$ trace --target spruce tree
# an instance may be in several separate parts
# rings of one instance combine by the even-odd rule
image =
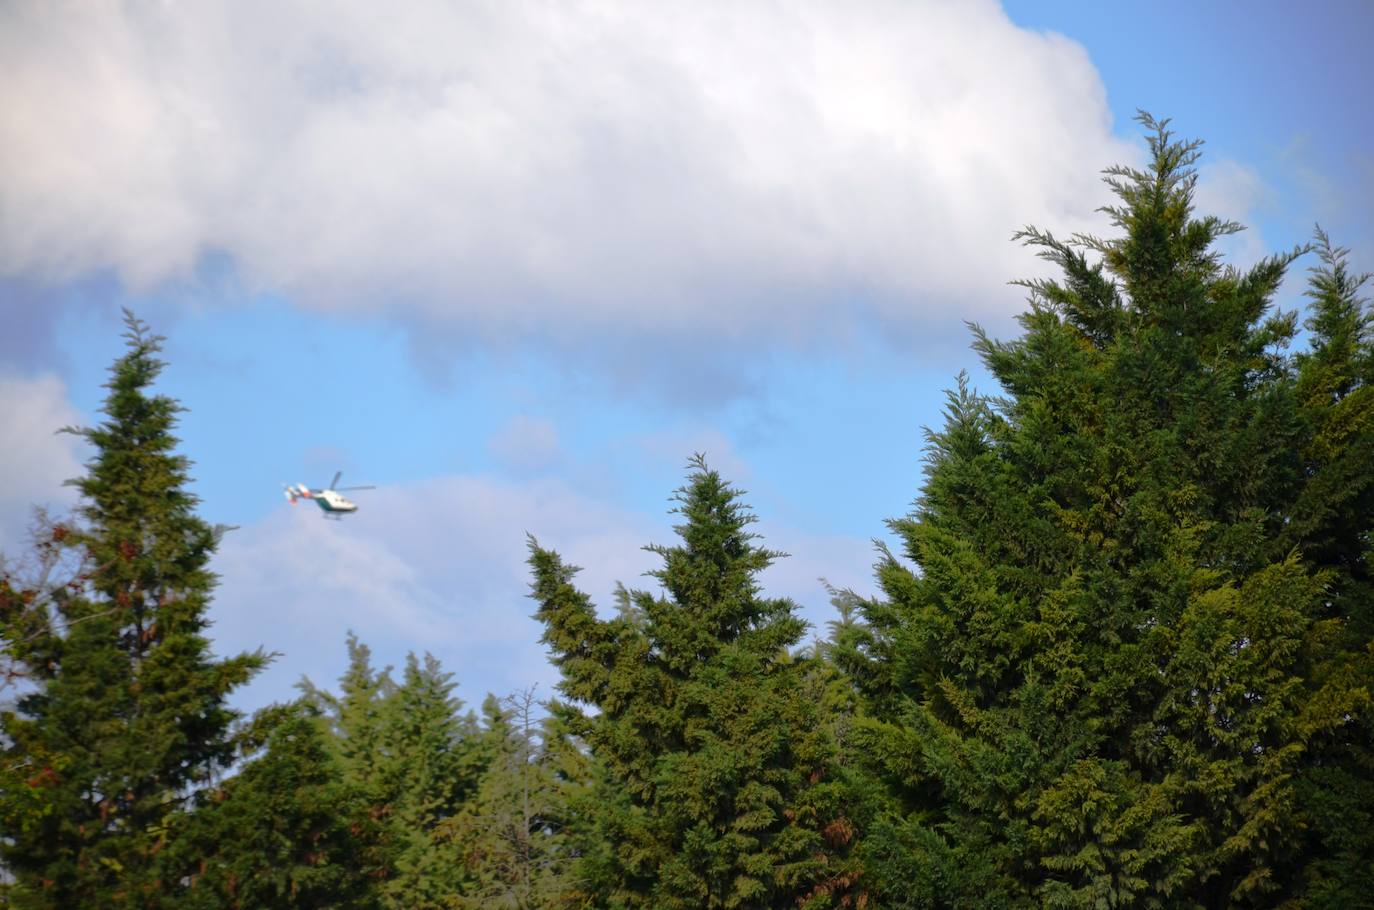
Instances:
[[[533,593],[566,697],[596,710],[594,714],[569,713],[619,794],[600,806],[600,822],[610,841],[605,865],[598,871],[610,891],[599,899],[605,906],[672,908],[777,908],[833,906],[854,896],[857,881],[846,856],[853,831],[839,803],[833,744],[807,687],[808,660],[788,654],[806,631],[790,600],[760,597],[756,576],[779,555],[757,546],[747,528],[754,519],[729,485],[698,456],[692,463],[688,484],[677,492],[680,545],[650,547],[664,562],[655,573],[664,593],[633,592],[618,617],[603,621],[572,581],[577,570],[531,540]]]
[[[217,532],[195,515],[196,498],[187,491],[189,461],[176,453],[173,431],[180,406],[171,398],[147,393],[164,364],[157,358],[161,341],[127,313],[127,351],[112,367],[101,426],[76,431],[95,449],[85,476],[74,482],[81,495],[78,523],[54,530],[59,543],[85,565],[84,571],[64,587],[5,602],[5,628],[24,630],[3,645],[30,685],[13,709],[0,713],[4,766],[22,765],[33,770],[23,787],[0,794],[0,857],[16,882],[8,899],[17,907],[108,907],[157,905],[166,890],[156,874],[155,856],[165,845],[167,819],[193,791],[205,786],[232,756],[231,726],[237,716],[225,699],[265,662],[261,652],[218,661],[210,652],[206,614],[215,579],[209,568]]]
[[[1080,235],[1067,242],[1032,227],[1018,235],[1061,270],[1060,279],[1027,282],[1032,297],[1019,340],[999,343],[976,331],[976,348],[1004,393],[996,399],[977,395],[963,379],[949,398],[944,428],[930,434],[925,487],[912,515],[891,523],[903,552],[885,555],[878,568],[884,598],[863,605],[863,627],[845,629],[842,659],[868,698],[862,748],[889,783],[893,804],[863,849],[882,899],[889,906],[1031,907],[1270,906],[1301,897],[1317,858],[1310,848],[1312,765],[1367,727],[1370,690],[1332,590],[1341,559],[1368,552],[1369,512],[1337,505],[1310,532],[1294,528],[1295,506],[1313,482],[1311,426],[1286,348],[1296,333],[1295,315],[1272,312],[1272,295],[1297,252],[1267,258],[1245,272],[1222,265],[1213,243],[1237,225],[1191,214],[1198,144],[1176,141],[1165,125],[1145,116],[1151,165],[1107,171],[1121,204],[1106,210],[1121,234],[1109,241]],[[1355,499],[1368,496],[1370,462],[1347,461],[1349,442],[1319,456],[1351,473]],[[1343,556],[1319,552],[1335,536]]]

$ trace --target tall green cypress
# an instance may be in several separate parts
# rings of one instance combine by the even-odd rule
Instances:
[[[531,541],[533,592],[565,696],[596,711],[580,717],[578,730],[620,793],[599,808],[612,853],[603,869],[610,892],[602,898],[606,906],[672,908],[764,908],[833,906],[858,888],[846,854],[853,831],[840,806],[833,743],[809,690],[807,660],[788,653],[806,631],[790,600],[760,597],[755,577],[779,555],[755,545],[747,527],[754,520],[733,489],[699,458],[693,460],[688,484],[676,494],[680,546],[648,548],[662,557],[663,567],[654,573],[664,593],[632,592],[619,617],[603,621],[572,581],[576,569]]]
[[[128,351],[112,367],[101,426],[77,431],[95,450],[86,475],[74,482],[82,497],[77,525],[54,531],[64,548],[85,563],[85,571],[61,589],[7,604],[6,626],[25,630],[5,643],[6,654],[21,666],[31,687],[12,710],[0,713],[5,764],[26,763],[36,770],[22,790],[0,793],[1,860],[17,882],[9,900],[20,907],[156,906],[164,895],[153,858],[164,847],[166,818],[232,758],[231,726],[238,715],[226,704],[227,695],[265,663],[261,653],[216,660],[206,637],[206,613],[215,579],[208,566],[217,533],[194,513],[196,498],[186,490],[189,461],[175,452],[176,401],[147,391],[164,365],[157,357],[161,340],[130,314],[126,315]]]
[[[442,828],[474,794],[488,758],[473,715],[461,713],[462,702],[453,695],[456,685],[434,657],[428,654],[421,660],[410,654],[401,682],[384,707],[382,737],[389,755],[378,771],[393,847],[393,870],[382,888],[383,906],[400,910],[425,910],[452,907],[460,892],[464,873],[455,852],[447,846]]]
[[[1317,859],[1309,844],[1311,792],[1304,779],[1327,742],[1343,742],[1367,719],[1370,693],[1331,605],[1335,562],[1317,551],[1327,531],[1343,538],[1342,548],[1367,551],[1369,518],[1337,505],[1322,532],[1295,532],[1295,505],[1312,483],[1311,426],[1285,349],[1296,333],[1295,316],[1271,312],[1272,296],[1297,250],[1240,271],[1222,264],[1213,243],[1237,225],[1191,214],[1198,144],[1176,141],[1164,125],[1141,115],[1149,131],[1150,167],[1107,171],[1121,204],[1106,210],[1121,234],[1109,240],[1080,236],[1067,243],[1032,227],[1019,235],[1063,273],[1059,279],[1028,282],[1032,302],[1019,340],[997,343],[978,331],[975,347],[1004,392],[998,399],[976,395],[963,380],[950,396],[944,428],[930,434],[926,486],[911,516],[891,523],[903,550],[879,563],[883,599],[863,605],[863,629],[847,629],[844,660],[869,699],[864,749],[888,780],[894,803],[864,852],[891,906],[1272,906],[1299,897]],[[1334,454],[1367,490],[1369,463],[1349,464],[1344,442]]]
[[[1350,272],[1347,251],[1333,246],[1320,228],[1315,239],[1320,262],[1311,269],[1309,318],[1305,324],[1311,335],[1309,350],[1298,357],[1297,393],[1306,423],[1302,454],[1306,479],[1292,508],[1281,545],[1300,548],[1307,560],[1323,567],[1329,580],[1319,613],[1331,623],[1342,645],[1318,670],[1326,677],[1351,679],[1374,690],[1374,477],[1374,318],[1358,293],[1370,276]],[[1312,755],[1298,778],[1300,801],[1308,826],[1307,848],[1313,859],[1304,866],[1310,906],[1335,908],[1357,906],[1374,892],[1374,712],[1364,711],[1355,722],[1313,738],[1308,747]]]
[[[330,749],[350,793],[356,793],[368,818],[365,847],[359,849],[356,860],[364,869],[373,906],[421,909],[453,906],[460,896],[466,876],[457,848],[448,843],[447,824],[474,794],[491,756],[472,713],[462,713],[462,702],[453,695],[456,684],[434,657],[409,655],[400,683],[393,680],[390,668],[373,669],[369,648],[351,634],[348,640],[349,663],[337,696],[304,682],[305,700],[320,710]]]
[[[288,910],[371,908],[366,854],[376,822],[367,815],[359,792],[342,778],[337,759],[327,749],[327,737],[311,705],[298,703],[267,708],[256,717],[245,740],[255,753],[230,780],[201,799],[194,809],[173,821],[175,839],[162,865],[180,886],[174,906],[188,910]]]

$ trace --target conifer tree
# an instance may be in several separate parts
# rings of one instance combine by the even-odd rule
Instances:
[[[728,485],[698,457],[693,460],[688,484],[676,494],[680,546],[648,548],[664,559],[655,575],[664,593],[632,592],[629,607],[611,621],[598,618],[588,598],[572,585],[575,569],[531,540],[533,593],[566,697],[597,710],[577,717],[578,731],[622,794],[599,809],[611,852],[602,871],[611,891],[600,899],[605,906],[672,908],[763,908],[836,906],[856,896],[855,876],[846,856],[853,829],[839,807],[833,743],[807,690],[807,660],[788,655],[806,630],[790,600],[761,598],[755,577],[779,555],[755,545],[747,527],[754,519]]]
[[[1244,272],[1222,265],[1212,244],[1238,226],[1191,213],[1198,143],[1177,142],[1163,124],[1143,115],[1152,155],[1148,169],[1111,168],[1107,179],[1122,203],[1106,210],[1121,235],[1109,240],[1080,236],[1067,243],[1032,227],[1018,235],[1063,272],[1057,280],[1033,281],[1021,339],[1003,343],[977,332],[976,348],[1003,391],[1001,399],[977,396],[961,377],[940,431],[930,433],[926,485],[911,516],[891,523],[906,561],[887,553],[878,568],[884,598],[864,605],[862,628],[845,628],[840,657],[868,698],[863,747],[889,782],[895,803],[863,849],[886,906],[1030,907],[1273,906],[1301,896],[1315,860],[1305,836],[1314,799],[1304,789],[1316,748],[1347,741],[1368,721],[1369,679],[1361,676],[1330,594],[1337,559],[1320,554],[1320,542],[1338,535],[1345,558],[1368,548],[1369,513],[1338,506],[1307,532],[1290,527],[1314,473],[1300,455],[1317,450],[1285,347],[1295,335],[1295,317],[1270,312],[1273,293],[1297,252],[1268,258]],[[1352,449],[1327,433],[1336,448],[1321,457],[1351,473],[1355,498],[1367,496],[1370,465],[1345,461]]]
[[[55,528],[56,539],[83,562],[85,570],[63,588],[5,600],[5,628],[24,631],[3,643],[8,657],[21,667],[32,688],[0,716],[1,766],[24,765],[34,771],[23,787],[0,794],[0,859],[16,880],[9,901],[19,907],[109,907],[158,905],[166,889],[156,876],[154,857],[165,845],[166,821],[191,793],[207,784],[232,756],[231,726],[237,716],[225,699],[265,662],[261,652],[217,661],[206,637],[206,612],[215,579],[208,567],[217,533],[194,513],[196,499],[186,489],[189,461],[175,452],[176,401],[147,391],[164,364],[157,358],[161,340],[130,314],[126,314],[128,351],[112,367],[101,426],[77,431],[95,450],[86,475],[74,482],[81,494],[78,524]]]
[[[556,717],[536,719],[534,691],[527,689],[501,700],[490,695],[482,708],[485,718],[483,734],[492,756],[477,792],[450,823],[445,833],[459,852],[470,879],[457,908],[507,908],[511,910],[582,906],[574,879],[578,847],[572,815],[573,808],[589,780],[587,758],[563,735]]]
[[[1348,251],[1335,247],[1319,228],[1314,243],[1321,262],[1310,270],[1309,350],[1298,356],[1297,396],[1303,411],[1305,431],[1302,454],[1307,478],[1290,512],[1281,546],[1299,548],[1308,561],[1326,570],[1328,582],[1320,614],[1336,623],[1343,646],[1319,669],[1323,675],[1361,680],[1374,691],[1374,573],[1370,572],[1374,551],[1374,320],[1359,292],[1370,276],[1351,273],[1347,264]],[[1308,902],[1314,907],[1354,907],[1374,893],[1374,712],[1365,711],[1358,723],[1345,725],[1308,743],[1312,759],[1305,764],[1298,783],[1301,804],[1309,824]]]
[[[479,739],[475,716],[460,714],[462,702],[452,695],[456,685],[431,654],[421,660],[410,654],[401,683],[386,703],[381,736],[390,755],[380,770],[380,783],[393,840],[394,870],[383,887],[384,906],[404,910],[425,910],[451,907],[460,892],[464,872],[444,842],[442,825],[457,814],[476,789],[487,759]]]
[[[364,789],[380,781],[380,767],[385,762],[386,750],[384,731],[386,704],[397,689],[389,666],[376,671],[371,664],[371,649],[350,631],[347,638],[348,666],[339,682],[340,692],[337,696],[316,686],[307,679],[302,681],[299,687],[306,702],[316,707],[329,728],[331,748],[337,753],[343,773],[350,781]]]
[[[269,708],[256,718],[248,742],[266,738],[261,751],[221,788],[207,793],[195,810],[175,821],[175,842],[164,865],[168,879],[185,883],[174,904],[186,910],[249,910],[371,907],[364,854],[374,822],[368,817],[357,790],[345,782],[312,707],[300,703]]]
[[[409,657],[400,683],[392,679],[390,667],[373,669],[369,648],[351,634],[348,640],[349,662],[337,696],[304,682],[305,699],[320,709],[332,753],[337,759],[343,781],[365,806],[367,843],[357,854],[376,906],[415,909],[450,907],[459,899],[466,876],[456,849],[446,842],[445,827],[475,792],[489,758],[472,713],[462,714],[462,702],[452,695],[456,685],[433,656]]]

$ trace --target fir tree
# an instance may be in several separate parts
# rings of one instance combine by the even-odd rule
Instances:
[[[24,631],[5,642],[6,653],[24,672],[31,687],[12,710],[0,713],[4,744],[0,765],[32,768],[24,787],[0,793],[0,824],[9,836],[0,842],[0,857],[17,882],[9,900],[17,907],[88,907],[149,906],[159,903],[165,890],[156,875],[154,857],[165,845],[165,822],[192,792],[206,785],[233,755],[230,727],[237,715],[226,703],[227,695],[265,663],[262,653],[215,660],[206,637],[206,612],[215,579],[208,567],[217,533],[193,513],[197,501],[186,489],[189,461],[175,452],[174,426],[179,405],[170,398],[146,393],[164,364],[156,358],[161,342],[131,315],[126,315],[128,352],[113,365],[101,426],[77,431],[95,449],[86,475],[74,483],[82,495],[79,525],[55,529],[61,545],[79,556],[87,569],[64,588],[5,600],[5,628]]]
[[[606,905],[666,908],[754,908],[831,906],[852,898],[856,880],[846,856],[853,829],[838,805],[833,744],[807,688],[808,661],[788,655],[806,629],[789,600],[760,598],[755,577],[779,555],[756,546],[746,528],[754,520],[732,489],[698,457],[692,463],[689,484],[677,493],[680,546],[649,548],[664,560],[656,574],[665,594],[633,592],[617,619],[599,620],[587,597],[571,584],[576,570],[531,541],[533,592],[566,696],[597,711],[577,718],[578,730],[622,794],[602,805],[599,816],[611,851],[598,871],[611,891],[601,899]]]
[[[988,400],[961,384],[950,396],[944,429],[930,434],[926,486],[913,514],[892,524],[907,562],[889,553],[878,566],[884,599],[863,605],[864,627],[845,630],[843,660],[869,699],[863,749],[887,778],[896,802],[863,850],[890,906],[1271,906],[1299,896],[1315,856],[1304,848],[1303,774],[1313,764],[1312,744],[1343,740],[1368,717],[1368,683],[1342,659],[1342,620],[1331,611],[1332,560],[1308,549],[1325,535],[1292,530],[1293,508],[1313,476],[1301,461],[1310,427],[1284,349],[1296,332],[1293,314],[1270,314],[1272,295],[1297,251],[1264,260],[1244,273],[1222,265],[1212,243],[1238,226],[1191,214],[1198,143],[1176,142],[1165,126],[1141,115],[1150,132],[1151,166],[1107,171],[1121,204],[1107,210],[1122,236],[1062,241],[1033,227],[1018,235],[1063,271],[1062,279],[1027,282],[1032,298],[1021,339],[1002,344],[978,332],[976,346],[1005,396]],[[1367,491],[1369,461],[1345,465]],[[1369,516],[1340,510],[1339,520],[1367,530]]]

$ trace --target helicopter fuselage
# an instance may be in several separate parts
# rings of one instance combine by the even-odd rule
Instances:
[[[355,503],[333,490],[323,490],[312,493],[311,499],[327,514],[342,514],[356,512],[358,507]]]

